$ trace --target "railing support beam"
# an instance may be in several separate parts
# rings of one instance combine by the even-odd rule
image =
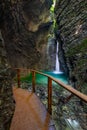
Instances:
[[[17,80],[18,88],[20,88],[20,69],[17,69]]]
[[[48,78],[48,111],[51,115],[52,113],[52,80],[49,76]]]
[[[35,92],[35,71],[32,71],[32,92]]]

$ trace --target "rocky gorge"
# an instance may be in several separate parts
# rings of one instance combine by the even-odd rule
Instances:
[[[59,50],[58,54],[61,68],[61,70],[67,74],[69,78],[69,82],[73,87],[86,94],[87,94],[87,0],[56,0],[55,8],[53,12],[54,13],[55,25],[54,29],[55,37],[49,38],[49,35],[53,28],[54,21],[51,17],[50,9],[53,3],[52,0],[14,0],[0,0],[0,130],[9,130],[11,119],[13,115],[15,106],[14,101],[12,95],[12,86],[13,80],[15,76],[15,71],[11,68],[31,68],[41,70],[54,70],[55,66],[55,60],[56,42],[59,41]],[[56,113],[54,118],[62,118],[62,112],[65,117],[70,113],[74,112],[77,117],[79,122],[85,122],[80,125],[85,130],[87,129],[86,116],[87,118],[87,107],[85,103],[80,100],[76,98],[71,98],[71,102],[64,103],[62,99],[58,105],[58,102],[61,97],[66,98],[68,94],[63,95],[64,91],[59,90],[59,92],[54,91],[54,107],[57,105],[57,110],[54,109]],[[44,97],[47,98],[46,88],[38,88],[37,96],[39,92],[40,93],[39,97],[45,102]],[[83,119],[79,119],[80,115],[81,114],[85,115]],[[27,87],[23,87],[23,83],[21,87],[29,89],[29,84]],[[65,127],[61,128],[61,125],[59,129],[65,129]],[[60,119],[58,123],[61,123]],[[59,104],[60,108],[58,108]],[[60,111],[60,113],[57,112]]]

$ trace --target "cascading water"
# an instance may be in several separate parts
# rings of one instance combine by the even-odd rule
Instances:
[[[56,72],[60,72],[60,69],[58,56],[58,47],[59,43],[57,41],[56,52],[56,63],[55,70]]]
[[[56,41],[56,39],[52,38],[51,40],[50,38],[48,43],[47,50],[48,59],[49,63],[48,61],[49,64],[47,65],[52,64],[52,68],[51,71],[44,71],[44,73],[49,75],[67,84],[67,78],[65,74],[60,70],[60,65],[58,57],[59,47],[59,42],[57,42]],[[47,80],[43,79],[44,84],[46,82],[47,84]],[[55,41],[56,43],[55,45]],[[55,69],[54,67],[55,65]],[[42,82],[41,80],[40,82]]]
[[[56,51],[56,60],[55,69],[54,73],[56,74],[60,74],[64,73],[60,71],[60,66],[58,57],[58,53],[59,49],[58,50],[59,42],[57,40]]]

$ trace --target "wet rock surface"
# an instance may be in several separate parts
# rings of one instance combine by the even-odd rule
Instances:
[[[0,22],[2,33],[4,40],[7,53],[7,57],[9,62],[10,62],[11,66],[16,67],[22,67],[43,69],[45,67],[43,63],[47,62],[46,61],[46,57],[44,53],[46,51],[47,47],[47,43],[49,31],[50,27],[52,24],[50,16],[50,8],[52,4],[52,0],[37,0],[33,1],[29,0],[25,1],[25,0],[18,1],[16,0],[12,1],[6,0],[8,1],[3,1],[1,0],[0,5],[0,11],[1,9],[2,13],[0,13]]]
[[[6,53],[4,49],[4,45],[1,37],[0,35],[0,130],[9,130],[10,125],[11,121],[14,111],[15,106],[14,103],[12,92],[12,80],[14,76],[14,74],[12,70],[8,64],[6,56]]]
[[[56,34],[57,34],[56,36],[62,46],[62,51],[64,55],[66,60],[66,64],[68,68],[69,75],[71,82],[75,82],[73,81],[72,80],[73,75],[77,80],[77,85],[81,87],[85,87],[85,82],[87,87],[87,68],[87,16],[87,1],[81,0],[61,0],[57,0],[55,9],[55,13],[57,25]],[[61,61],[63,58],[61,51],[59,56],[60,58],[60,62],[63,63],[63,61]],[[61,41],[60,41],[59,37],[60,38],[61,36]]]
[[[0,130],[9,130],[10,125],[14,110],[14,106],[15,108],[14,104],[12,92],[12,85],[11,80],[12,80],[9,69],[5,68],[5,70],[4,68],[2,73],[0,69]]]
[[[52,104],[53,114],[53,118],[55,122],[56,126],[56,127],[58,130],[65,129],[69,127],[67,123],[66,122],[67,119],[71,119],[73,121],[74,119],[77,123],[78,121],[79,127],[78,125],[77,130],[80,126],[82,129],[82,130],[86,130],[87,128],[87,104],[82,101],[78,98],[75,97],[75,96],[70,99],[69,101],[65,102],[65,100],[69,95],[70,94],[66,91],[59,89],[61,90],[57,90],[55,87],[53,90],[52,100],[53,98]],[[47,98],[48,100],[47,93],[47,88],[45,88],[41,86],[36,88],[38,89],[37,92],[37,93],[40,98],[47,108]]]

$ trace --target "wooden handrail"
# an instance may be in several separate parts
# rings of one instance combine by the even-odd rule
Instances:
[[[35,74],[37,73],[45,76],[48,77],[48,110],[51,115],[52,113],[52,80],[58,84],[62,87],[64,88],[73,94],[81,99],[87,103],[87,95],[84,94],[75,89],[69,85],[67,85],[63,83],[57,79],[56,79],[53,77],[47,74],[45,74],[41,72],[35,70],[31,70],[29,69],[30,70],[32,73],[32,84],[33,90],[31,91],[35,92]],[[19,71],[17,71],[18,75],[17,73],[18,81],[18,87],[20,87],[20,71],[18,70],[28,70],[28,69],[16,68],[15,69]]]

